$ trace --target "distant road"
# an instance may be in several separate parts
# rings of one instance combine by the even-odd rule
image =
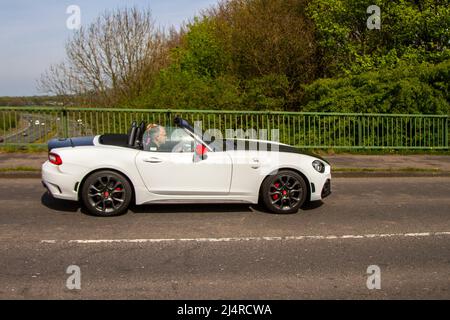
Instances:
[[[51,117],[47,116],[37,115],[25,114],[21,116],[21,120],[27,122],[28,124],[26,128],[16,133],[5,138],[5,143],[32,143],[41,139],[51,132],[51,127],[45,121],[51,121]],[[39,121],[39,124],[35,124],[35,121]],[[44,125],[41,124],[44,123]]]
[[[63,132],[62,128],[62,124],[56,119],[52,116],[39,114],[40,115],[32,114],[21,114],[21,121],[26,121],[28,124],[26,128],[19,131],[9,136],[3,137],[5,143],[33,143],[46,137],[49,139],[54,137],[47,136],[53,132]],[[70,132],[74,133],[74,137],[80,135],[79,131],[79,125],[77,121],[69,120]]]

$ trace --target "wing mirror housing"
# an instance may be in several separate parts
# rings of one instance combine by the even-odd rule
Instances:
[[[195,148],[195,158],[198,160],[196,161],[205,160],[207,159],[207,154],[208,150],[204,145],[200,144],[198,144]]]

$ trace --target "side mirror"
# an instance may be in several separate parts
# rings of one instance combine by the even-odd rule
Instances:
[[[200,144],[199,143],[196,147],[195,152],[198,156],[202,156],[206,155],[208,150],[207,149],[204,145]]]
[[[206,160],[207,158],[207,154],[208,150],[207,149],[204,145],[200,144],[198,144],[195,149],[195,158],[197,158],[199,160]]]

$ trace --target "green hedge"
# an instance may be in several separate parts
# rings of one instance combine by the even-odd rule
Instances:
[[[436,65],[422,64],[413,66],[409,65],[403,65],[396,68],[364,73],[343,78],[323,79],[318,80],[309,85],[304,86],[305,93],[304,98],[304,106],[298,111],[332,112],[393,113],[448,114],[450,109],[450,60]]]

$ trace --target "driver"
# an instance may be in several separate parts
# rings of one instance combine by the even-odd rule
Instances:
[[[143,140],[144,142],[144,150],[149,151],[158,151],[160,150],[162,145],[166,143],[167,138],[167,134],[165,129],[164,127],[157,124],[149,124],[146,129]]]

